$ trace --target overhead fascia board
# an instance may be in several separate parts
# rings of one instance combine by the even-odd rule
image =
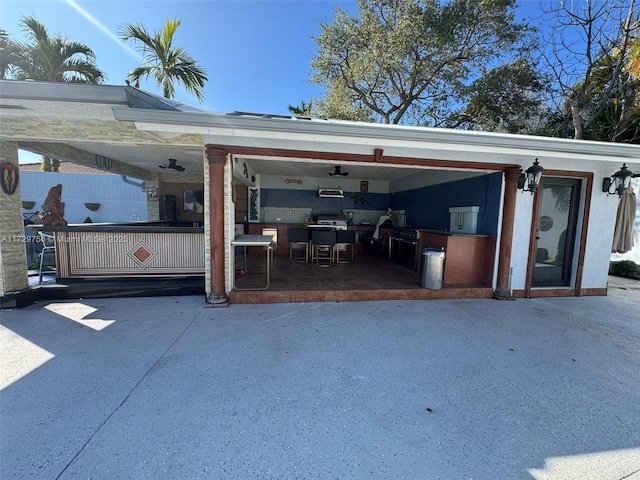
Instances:
[[[105,104],[127,104],[124,86],[116,86],[54,82],[42,82],[7,80],[0,80],[0,99],[21,99],[63,102],[73,102]]]
[[[328,136],[335,138],[342,137],[350,139],[358,138],[369,145],[376,146],[395,141],[399,145],[432,143],[455,148],[463,146],[475,147],[479,146],[505,150],[524,150],[552,154],[571,154],[586,158],[606,160],[612,157],[640,161],[640,146],[625,144],[507,134],[434,128],[326,120],[307,120],[275,118],[246,117],[212,113],[190,113],[135,110],[114,106],[114,115],[118,120],[135,122],[139,129],[154,131],[175,131],[235,139],[239,138],[268,138],[277,139]]]

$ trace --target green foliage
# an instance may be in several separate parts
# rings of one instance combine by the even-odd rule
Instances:
[[[638,63],[638,33],[637,6],[627,0],[612,0],[607,2],[557,2],[546,14],[545,18],[552,32],[545,42],[546,46],[541,55],[546,61],[546,69],[552,75],[555,92],[554,101],[558,109],[551,117],[545,133],[555,136],[604,141],[640,143],[640,78],[634,76]]]
[[[313,102],[311,101],[308,103],[301,101],[300,105],[295,106],[291,105],[288,106],[288,110],[295,116],[308,117],[312,117],[312,110]]]
[[[60,172],[60,160],[44,156],[42,156],[40,171],[49,172]]]
[[[640,80],[640,37],[633,39],[631,44],[630,53],[629,66],[629,70],[632,76],[636,79]]]
[[[208,79],[206,69],[200,67],[187,51],[182,48],[173,46],[174,36],[181,23],[178,19],[168,19],[165,23],[162,31],[151,34],[147,31],[146,27],[140,24],[126,24],[120,27],[120,36],[123,43],[132,39],[136,45],[136,49],[143,55],[143,65],[133,69],[126,78],[133,83],[135,87],[139,87],[141,78],[153,77],[160,88],[164,97],[172,99],[175,95],[175,82],[182,83],[186,90],[196,96],[200,102],[204,102],[204,95],[203,88]]]
[[[549,254],[547,249],[543,248],[537,248],[536,253],[536,262],[540,263],[545,261],[549,258]]]
[[[463,126],[469,129],[481,128],[490,131],[497,131],[515,134],[533,134],[544,122],[545,111],[542,107],[545,101],[544,94],[548,93],[548,88],[544,77],[538,71],[535,65],[523,58],[512,62],[505,63],[488,71],[484,76],[476,80],[468,87],[462,90],[468,100],[465,110],[459,115],[451,119],[448,126],[456,127]]]
[[[629,260],[623,260],[621,261],[615,261],[610,263],[609,273],[612,275],[628,277],[638,277],[638,266],[633,261]]]
[[[0,29],[0,78],[3,79],[12,78],[14,68],[19,51],[18,46],[9,36],[6,30]]]
[[[563,263],[566,248],[567,238],[567,231],[566,229],[562,231],[559,237],[555,259],[555,263],[559,265]]]
[[[438,0],[358,0],[359,16],[351,17],[346,10],[337,9],[332,24],[321,23],[322,32],[315,39],[319,51],[311,62],[312,74],[311,81],[326,88],[327,94],[320,103],[331,116],[336,112],[343,117],[369,118],[379,122],[442,126],[463,111],[465,96],[471,96],[470,86],[484,76],[496,65],[504,65],[507,58],[525,59],[535,37],[533,29],[514,21],[515,0],[450,0],[444,3]],[[485,98],[475,98],[475,106],[467,112],[465,119],[475,121],[471,114],[480,111],[491,95],[488,91]],[[502,125],[504,119],[490,113],[486,124]],[[482,86],[502,88],[497,80],[499,73],[494,71],[494,78]],[[526,59],[524,65],[532,65],[531,59]],[[536,73],[533,66],[527,73]],[[520,85],[515,80],[510,86]]]
[[[50,36],[45,26],[33,17],[23,17],[22,21],[23,31],[29,42],[25,43],[9,42],[4,44],[9,46],[10,58],[3,58],[3,74],[11,71],[11,77],[20,80],[27,80],[100,84],[106,79],[106,75],[97,67],[95,55],[91,48],[83,44],[71,41],[59,35]]]

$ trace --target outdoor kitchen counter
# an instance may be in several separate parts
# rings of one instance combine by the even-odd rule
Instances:
[[[54,234],[55,243],[57,275],[58,279],[75,278],[147,277],[203,276],[205,263],[204,229],[200,227],[171,226],[169,222],[133,222],[117,224],[83,224],[63,226],[31,226],[38,231]]]
[[[423,233],[427,233],[438,234],[448,236],[458,236],[481,237],[491,237],[491,235],[479,234],[461,233],[453,231],[446,230],[432,229],[425,229],[419,228],[419,232]]]
[[[465,234],[440,230],[420,229],[421,248],[430,248],[445,249],[444,285],[484,285],[488,286],[492,285],[497,236],[492,235],[470,234]]]
[[[274,254],[279,255],[289,255],[289,249],[288,232],[290,229],[321,228],[332,228],[329,226],[324,226],[304,224],[274,223],[252,223],[248,225],[248,234],[255,235],[262,235],[266,230],[277,231],[274,241]],[[369,225],[353,225],[348,227],[349,230],[356,230],[357,236],[363,232],[373,232],[375,226]],[[254,247],[249,247],[249,254],[262,254],[262,250]],[[356,248],[356,255],[362,251],[361,245],[360,248]]]

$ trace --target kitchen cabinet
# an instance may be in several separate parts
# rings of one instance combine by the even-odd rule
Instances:
[[[445,249],[444,286],[459,286],[484,285],[488,286],[492,285],[496,245],[496,237],[485,235],[457,234],[449,232],[429,231],[421,231],[421,248],[434,248]]]
[[[275,231],[276,233],[274,240],[274,255],[288,255],[289,249],[288,235],[287,233],[289,228],[295,227],[300,228],[300,226],[285,224],[263,223],[258,224],[248,224],[248,234],[253,235],[263,235],[263,231]],[[249,253],[254,254],[260,253],[261,249],[257,247],[249,247]]]

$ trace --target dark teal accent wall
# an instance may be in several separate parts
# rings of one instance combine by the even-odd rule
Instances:
[[[480,206],[477,234],[497,235],[502,173],[495,173],[479,177],[389,194],[345,192],[343,198],[319,198],[316,190],[261,189],[261,207],[303,207],[312,209],[312,215],[325,214],[339,214],[345,209],[384,210],[388,208],[405,210],[407,215],[407,224],[416,227],[440,229],[449,229],[449,207]]]
[[[404,209],[407,214],[407,224],[416,227],[440,229],[449,229],[450,218],[448,207],[479,206],[477,234],[497,235],[502,179],[502,173],[498,172],[480,177],[415,189],[396,193],[391,196],[391,208],[396,209]]]
[[[389,207],[390,195],[386,194],[351,192],[344,192],[344,198],[319,198],[317,190],[304,190],[270,189],[265,188],[261,190],[261,207],[287,207],[312,208],[312,215],[325,214],[341,214],[343,209],[352,209],[385,210]]]

